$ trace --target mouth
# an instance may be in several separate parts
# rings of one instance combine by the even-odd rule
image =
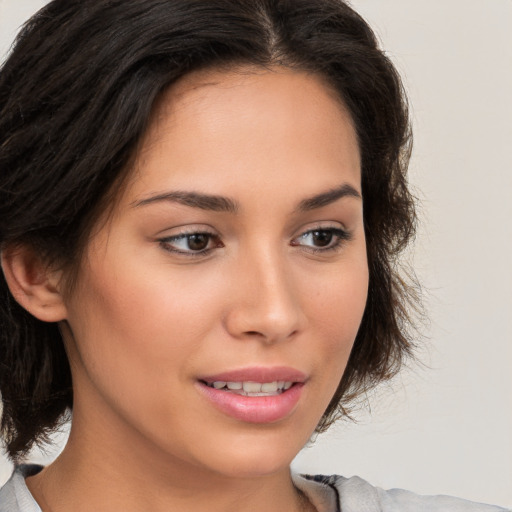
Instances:
[[[289,417],[297,407],[307,380],[306,375],[296,370],[287,368],[262,368],[258,367],[238,370],[199,379],[197,385],[200,392],[215,409],[230,417],[243,422],[252,423],[273,423]]]
[[[243,396],[250,396],[254,397],[265,396],[274,396],[279,395],[291,388],[295,383],[291,381],[275,381],[262,383],[250,381],[232,381],[228,382],[222,381],[216,381],[210,382],[203,381],[203,384],[214,389],[228,392]]]

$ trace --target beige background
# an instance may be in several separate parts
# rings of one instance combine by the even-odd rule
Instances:
[[[412,103],[415,132],[415,149],[410,178],[422,202],[420,231],[415,255],[416,269],[424,284],[431,322],[421,360],[426,364],[414,366],[391,385],[368,398],[373,414],[360,413],[358,425],[340,424],[336,429],[324,435],[296,458],[295,467],[305,472],[357,474],[379,486],[407,488],[422,493],[443,493],[512,506],[512,381],[510,369],[512,361],[512,69],[512,0],[355,0],[351,3],[373,25],[389,54],[404,75]],[[0,0],[0,56],[5,54],[20,24],[45,2],[41,0]],[[10,470],[7,461],[0,461],[0,482],[6,479]],[[46,455],[34,454],[34,461],[53,457],[51,452]]]

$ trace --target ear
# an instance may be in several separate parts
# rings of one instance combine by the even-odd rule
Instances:
[[[57,322],[67,318],[67,310],[61,293],[62,283],[62,272],[53,270],[36,253],[33,248],[26,246],[6,247],[1,254],[1,265],[9,288],[16,301],[25,309],[35,317],[42,321],[49,322]]]

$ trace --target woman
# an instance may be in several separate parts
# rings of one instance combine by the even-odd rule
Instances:
[[[393,375],[411,350],[407,313],[413,295],[396,271],[396,258],[414,233],[414,209],[405,178],[410,138],[406,106],[398,74],[378,48],[369,26],[341,1],[237,1],[91,0],[87,2],[57,0],[49,4],[24,29],[0,76],[0,240],[2,251],[2,429],[8,452],[14,461],[58,426],[67,409],[74,411],[69,441],[60,457],[47,468],[20,465],[0,493],[0,511],[121,510],[420,510],[499,510],[450,498],[421,498],[405,491],[382,492],[359,479],[290,476],[289,463],[315,430],[324,431],[363,391]]]

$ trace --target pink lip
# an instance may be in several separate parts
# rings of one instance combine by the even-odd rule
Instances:
[[[254,367],[224,372],[214,375],[200,378],[197,383],[197,387],[203,396],[219,410],[225,414],[243,422],[254,423],[271,423],[279,421],[290,415],[295,408],[301,396],[307,378],[305,374],[292,368],[280,367],[269,368],[261,367]],[[205,385],[216,381],[231,382],[249,381],[262,383],[266,382],[281,381],[294,382],[291,388],[277,395],[269,396],[259,396],[255,397],[239,395],[228,391],[216,389]]]
[[[297,382],[302,383],[306,381],[307,377],[304,373],[292,368],[286,367],[249,367],[223,372],[218,374],[201,377],[198,379],[209,383],[217,381],[234,382],[248,381],[261,383],[279,381]]]

